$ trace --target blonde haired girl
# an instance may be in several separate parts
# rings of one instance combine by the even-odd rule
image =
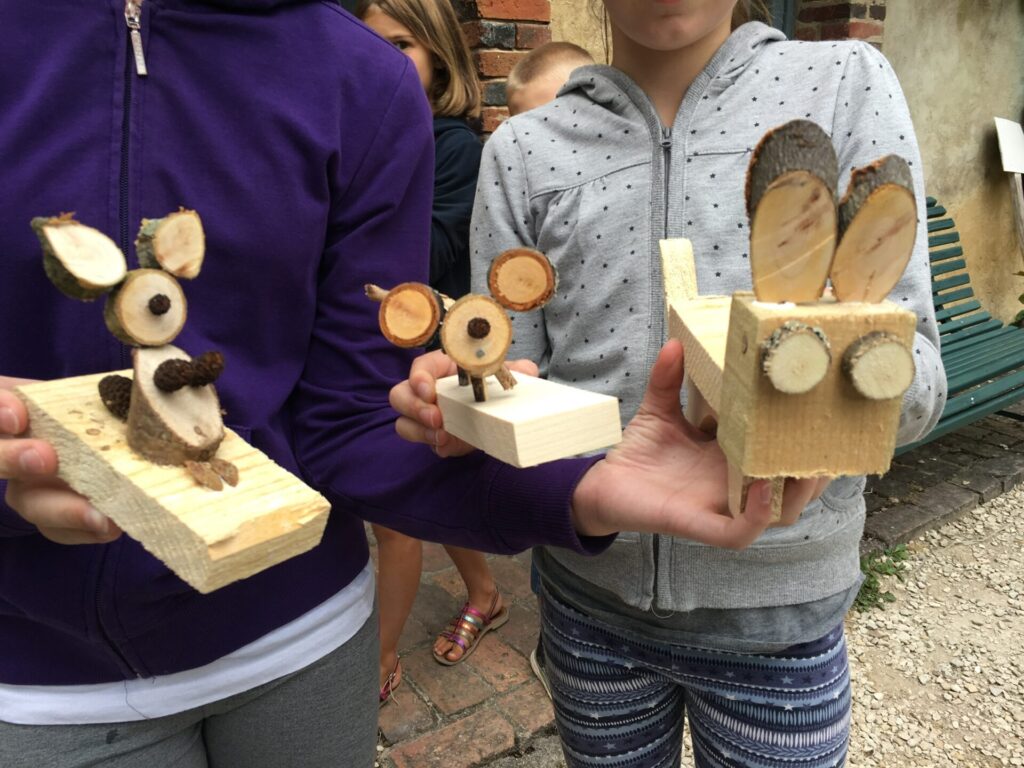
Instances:
[[[481,151],[480,141],[466,121],[480,115],[478,76],[449,0],[362,0],[355,12],[368,26],[405,53],[413,61],[434,114],[435,156],[435,179],[431,242],[430,285],[449,296],[458,297],[469,291],[468,233]],[[381,623],[380,702],[384,704],[401,681],[398,641],[418,589],[422,562],[421,541],[374,524],[379,550],[379,596]],[[434,648],[435,659],[446,666],[459,663],[474,650],[483,635],[507,622],[508,614],[483,554],[472,550],[449,546],[447,551],[467,586],[467,601],[440,634]]]

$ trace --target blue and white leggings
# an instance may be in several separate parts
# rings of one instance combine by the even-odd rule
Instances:
[[[849,738],[851,701],[848,663],[842,625],[821,639],[771,654],[747,654],[718,652],[625,634],[562,603],[544,589],[542,597],[542,649],[567,765],[571,768],[677,768],[681,759],[684,712],[689,716],[695,762],[698,768],[831,768],[844,765]]]

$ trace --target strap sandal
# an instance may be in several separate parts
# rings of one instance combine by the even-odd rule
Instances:
[[[382,706],[390,700],[394,698],[394,692],[401,684],[402,680],[397,677],[400,671],[400,658],[397,658],[394,668],[385,680],[384,684],[381,686],[379,694],[379,706]]]
[[[447,658],[448,651],[441,653],[434,651],[434,659],[442,665],[453,666],[465,660],[476,648],[480,641],[486,633],[505,624],[510,616],[506,605],[495,611],[500,595],[496,592],[486,614],[482,613],[467,602],[463,606],[460,612],[449,623],[439,636],[462,649],[463,653],[457,660]]]

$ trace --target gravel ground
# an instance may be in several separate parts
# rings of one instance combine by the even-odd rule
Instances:
[[[851,614],[847,622],[854,690],[853,724],[849,765],[853,768],[890,766],[940,768],[984,768],[1000,766],[1024,766],[1024,488],[1018,488],[991,501],[961,519],[929,533],[909,547],[912,553],[903,581],[887,581],[897,600],[882,610]]]
[[[853,723],[848,768],[982,768],[1024,765],[1024,485],[996,499],[912,543],[903,582],[891,577],[882,581],[897,601],[865,613],[851,612],[847,624],[854,692]],[[489,764],[497,768],[554,768],[562,764],[555,735],[536,740],[527,755],[506,757]],[[694,768],[688,746],[681,765]]]

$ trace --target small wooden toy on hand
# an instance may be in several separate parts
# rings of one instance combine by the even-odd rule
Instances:
[[[109,331],[133,350],[133,370],[106,375],[100,374],[20,386],[15,390],[29,407],[31,435],[52,442],[59,456],[59,476],[198,591],[209,592],[314,547],[322,535],[330,505],[325,499],[224,426],[221,406],[214,385],[226,365],[222,354],[213,350],[194,357],[172,344],[186,323],[188,306],[179,280],[198,276],[205,256],[205,235],[197,212],[182,209],[158,220],[144,220],[135,245],[141,268],[128,271],[124,254],[108,236],[65,215],[36,218],[31,223],[42,245],[44,269],[54,285],[71,298],[87,301],[106,296],[103,316]]]
[[[751,233],[750,258],[754,292],[738,292],[729,297],[697,297],[692,251],[687,241],[662,241],[669,334],[684,342],[688,387],[687,417],[692,423],[715,432],[730,464],[730,509],[737,515],[751,478],[773,478],[775,507],[780,508],[782,479],[885,473],[891,464],[902,399],[915,374],[912,347],[917,317],[885,299],[901,276],[912,254],[918,224],[912,178],[904,159],[890,155],[852,173],[847,192],[836,207],[838,164],[830,138],[814,123],[798,119],[767,133],[755,150],[749,166],[746,189]],[[832,296],[824,295],[827,280],[831,280]]]
[[[515,375],[504,363],[512,340],[512,324],[505,310],[524,312],[543,307],[555,293],[557,274],[546,257],[537,250],[518,248],[503,252],[492,263],[487,279],[491,296],[469,294],[455,301],[418,282],[403,283],[387,291],[373,284],[365,286],[367,297],[380,302],[379,325],[384,336],[399,347],[425,347],[437,341],[458,368],[458,375],[437,381],[437,399],[447,432],[511,465],[525,467],[610,446],[622,440],[617,398],[532,377]],[[491,375],[501,387],[488,387]],[[509,391],[519,385],[515,396]]]

